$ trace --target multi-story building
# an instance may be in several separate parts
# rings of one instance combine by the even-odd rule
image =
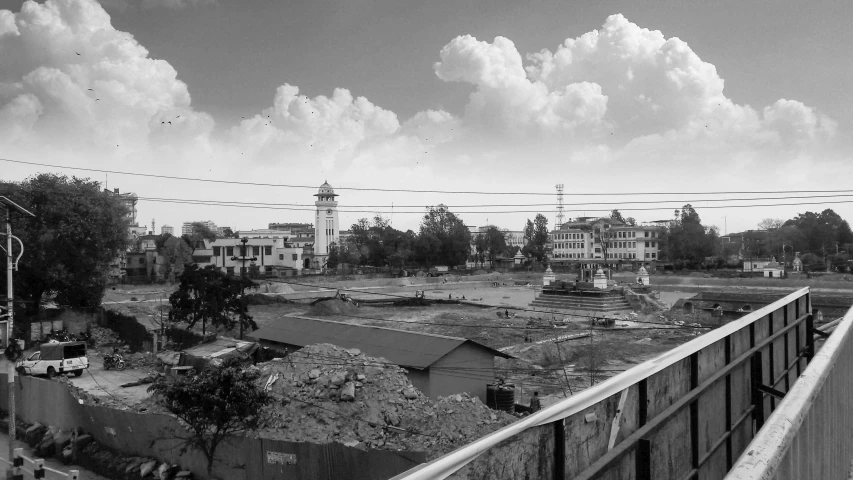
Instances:
[[[658,261],[660,248],[659,242],[663,228],[655,224],[628,225],[620,221],[608,218],[581,217],[563,224],[549,234],[552,247],[552,260],[557,263],[581,263],[585,260],[597,260],[597,263],[608,263],[607,260],[612,260],[614,264],[620,264],[624,266],[654,262]]]
[[[325,265],[329,255],[330,247],[334,244],[339,244],[339,223],[336,197],[338,196],[328,182],[324,182],[320,187],[317,194],[313,195],[318,198],[315,202],[316,209],[315,214],[313,256],[313,268],[321,268]]]
[[[245,246],[245,250],[240,238],[218,238],[213,241],[204,241],[204,248],[197,248],[193,255],[193,260],[201,266],[214,265],[229,274],[240,274],[243,267],[247,273],[255,269],[261,274],[266,275],[285,276],[298,275],[303,268],[310,268],[311,247],[299,246],[287,242],[287,238],[263,237],[249,238]],[[243,256],[256,259],[246,262],[244,268]],[[305,267],[307,258],[309,266]]]
[[[182,226],[182,235],[191,235],[193,232],[193,223],[200,223],[205,225],[209,229],[215,233],[219,234],[221,233],[219,229],[213,221],[207,220],[206,221],[184,222]]]
[[[174,235],[174,230],[172,226],[167,225],[163,225],[162,227],[161,225],[161,230],[160,234],[163,235],[167,234]]]

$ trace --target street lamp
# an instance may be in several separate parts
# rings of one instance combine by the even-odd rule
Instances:
[[[240,332],[240,339],[243,340],[243,321],[245,313],[245,300],[244,296],[245,284],[245,275],[246,269],[245,267],[246,261],[254,262],[258,259],[255,257],[248,257],[247,245],[248,237],[244,237],[240,240],[242,244],[241,251],[241,257],[234,256],[230,259],[233,261],[242,261],[241,274],[241,307],[239,324]]]
[[[8,364],[7,371],[8,392],[9,436],[8,461],[12,461],[14,454],[16,431],[15,395],[15,365],[19,353],[23,353],[17,348],[18,344],[14,332],[14,306],[13,269],[17,271],[17,265],[23,252],[23,243],[16,237],[12,236],[11,219],[13,211],[25,216],[36,217],[33,214],[6,197],[0,195],[0,206],[5,212],[5,229],[6,243],[5,250],[7,262],[7,297],[6,314],[0,315],[0,319],[5,317],[7,329],[6,336],[7,341],[6,352]],[[6,470],[6,478],[14,478],[21,474],[20,468],[16,466]],[[21,249],[17,258],[13,262],[12,240],[13,238],[19,242]]]

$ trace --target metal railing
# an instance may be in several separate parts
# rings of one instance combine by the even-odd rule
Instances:
[[[725,478],[729,480],[788,479],[848,479],[853,457],[853,409],[849,406],[853,392],[853,307],[846,314],[808,366],[756,435]]]
[[[598,478],[675,479],[722,478],[793,383],[814,354],[814,335],[809,288],[804,288],[769,305],[648,361],[448,454],[396,476],[393,480],[525,478],[586,479]]]
[[[0,461],[8,465],[12,466],[12,479],[43,479],[41,478],[52,480],[57,479],[80,480],[80,475],[78,470],[70,470],[67,473],[45,466],[43,459],[31,459],[23,455],[23,448],[15,448],[13,461],[11,462],[4,458],[0,457]]]

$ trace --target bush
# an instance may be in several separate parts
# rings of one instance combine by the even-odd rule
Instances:
[[[135,317],[125,315],[108,309],[105,313],[106,322],[106,326],[117,333],[120,339],[130,348],[131,352],[137,352],[143,349],[144,342],[149,339],[149,334],[145,327],[138,322]]]

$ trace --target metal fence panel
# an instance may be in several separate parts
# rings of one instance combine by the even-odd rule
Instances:
[[[535,478],[692,479],[719,478],[749,443],[756,427],[761,425],[777,405],[768,388],[775,380],[791,383],[810,357],[811,309],[809,289],[804,288],[771,304],[584,391],[431,462],[397,476],[393,480],[512,478]],[[519,440],[537,431],[558,431],[554,454],[541,456],[534,461],[538,475],[528,470],[495,467],[531,461],[529,450],[518,449]],[[481,474],[485,471],[492,473],[488,478]],[[548,437],[539,433],[540,442]]]
[[[831,335],[784,397],[725,478],[729,480],[745,480],[774,479],[783,480],[848,478],[853,449],[853,413],[849,404],[853,392],[853,308],[847,313]]]

